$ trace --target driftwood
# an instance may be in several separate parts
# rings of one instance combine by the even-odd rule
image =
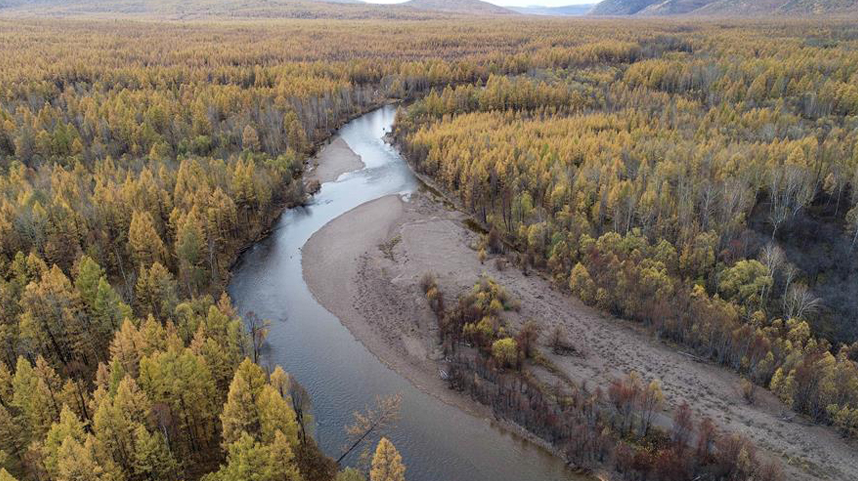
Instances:
[[[704,363],[708,362],[705,359],[690,353],[682,351],[679,351],[680,354],[689,358],[698,363]]]

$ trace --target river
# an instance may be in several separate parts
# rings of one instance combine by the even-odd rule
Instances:
[[[401,419],[386,433],[402,455],[408,481],[544,481],[581,479],[568,471],[560,460],[528,442],[503,430],[490,421],[472,416],[419,390],[372,355],[341,323],[336,317],[316,302],[302,278],[301,249],[313,233],[338,216],[366,202],[391,194],[408,195],[417,188],[417,181],[397,151],[382,140],[393,124],[396,107],[387,106],[360,117],[344,126],[338,134],[362,159],[366,167],[359,171],[342,175],[337,181],[326,183],[308,206],[284,211],[270,236],[247,251],[236,266],[228,290],[240,314],[251,312],[273,321],[262,364],[282,366],[306,388],[312,399],[316,439],[325,453],[336,458],[342,451],[345,437],[344,427],[352,422],[352,413],[374,404],[376,397],[398,393],[402,396]],[[346,461],[353,464],[358,459],[353,454]]]

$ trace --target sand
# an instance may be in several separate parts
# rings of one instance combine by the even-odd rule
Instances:
[[[362,169],[364,166],[360,156],[355,153],[341,137],[335,137],[332,141],[323,147],[311,162],[311,169],[305,176],[305,180],[310,181],[316,180],[320,183],[335,181],[342,174]]]
[[[416,193],[408,203],[394,195],[364,204],[332,221],[311,237],[303,250],[304,277],[317,300],[340,319],[370,351],[425,392],[478,415],[490,415],[485,408],[448,389],[438,374],[440,356],[434,318],[419,288],[419,280],[425,272],[435,272],[448,303],[473,285],[484,271],[499,281],[522,305],[521,312],[507,316],[514,328],[526,319],[535,319],[546,333],[556,323],[564,324],[580,356],[554,356],[546,345],[540,348],[568,377],[594,388],[635,369],[647,379],[657,379],[662,383],[667,403],[658,423],[669,427],[671,410],[686,401],[699,416],[709,416],[723,429],[746,434],[766,453],[781,460],[789,480],[835,479],[858,480],[858,451],[830,428],[817,426],[790,411],[768,392],[760,389],[755,406],[745,403],[739,389],[740,378],[727,370],[681,353],[680,348],[667,346],[634,323],[611,318],[558,291],[539,275],[526,276],[513,266],[498,272],[492,259],[481,266],[472,248],[478,236],[465,227],[463,214],[445,207],[428,193]],[[545,369],[532,368],[534,374],[553,384],[556,380]]]
[[[400,229],[408,207],[398,195],[391,195],[363,204],[332,221],[314,234],[302,249],[302,263],[304,278],[316,300],[337,317],[380,360],[405,376],[419,388],[476,415],[487,416],[489,411],[450,391],[439,377],[436,365],[430,353],[436,344],[424,334],[434,317],[420,295],[411,292],[402,293],[383,272],[385,264],[390,261],[382,254],[379,245],[395,237],[394,232]],[[399,302],[382,302],[386,298],[396,298]]]

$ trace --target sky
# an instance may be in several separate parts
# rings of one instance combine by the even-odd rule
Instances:
[[[532,5],[549,6],[563,6],[579,4],[589,4],[598,3],[599,0],[484,0],[497,5],[506,6],[528,6]],[[388,4],[395,3],[401,3],[407,0],[364,0],[370,3],[384,3]]]

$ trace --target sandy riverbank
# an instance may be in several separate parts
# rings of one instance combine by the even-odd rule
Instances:
[[[682,402],[687,402],[699,416],[710,416],[722,429],[744,433],[769,454],[781,459],[789,480],[835,479],[858,480],[858,452],[829,428],[811,425],[800,418],[784,419],[793,414],[768,392],[760,391],[756,405],[749,405],[743,400],[736,375],[714,365],[699,362],[654,339],[634,323],[612,319],[551,288],[547,281],[536,275],[526,276],[513,267],[499,271],[491,259],[481,266],[472,248],[477,236],[464,226],[464,215],[444,207],[427,193],[416,193],[408,203],[392,195],[362,205],[330,222],[310,239],[303,249],[303,268],[308,287],[321,304],[337,316],[368,349],[423,390],[475,414],[489,416],[487,409],[448,389],[438,376],[439,352],[434,318],[418,286],[423,273],[434,272],[449,303],[468,288],[485,272],[501,282],[522,304],[521,312],[506,316],[514,328],[528,318],[536,320],[546,332],[557,323],[563,323],[581,356],[559,357],[543,347],[543,352],[574,381],[603,386],[633,370],[661,382],[668,402],[661,419],[669,424],[669,413]],[[545,370],[534,370],[534,374],[552,381]]]
[[[305,175],[305,179],[309,181],[316,180],[321,183],[335,181],[338,177],[344,173],[360,170],[364,168],[364,164],[360,156],[355,153],[341,137],[335,137],[333,141],[324,146],[319,152],[311,161],[312,169]]]
[[[437,375],[435,344],[427,335],[433,315],[417,292],[408,292],[412,286],[392,283],[385,264],[395,263],[382,255],[380,245],[396,237],[406,220],[411,207],[398,196],[391,195],[363,204],[331,222],[313,235],[302,250],[302,262],[304,277],[312,293],[322,305],[339,318],[343,323],[371,352],[423,390],[474,414],[485,416],[491,415],[485,408],[474,404],[449,391]]]

